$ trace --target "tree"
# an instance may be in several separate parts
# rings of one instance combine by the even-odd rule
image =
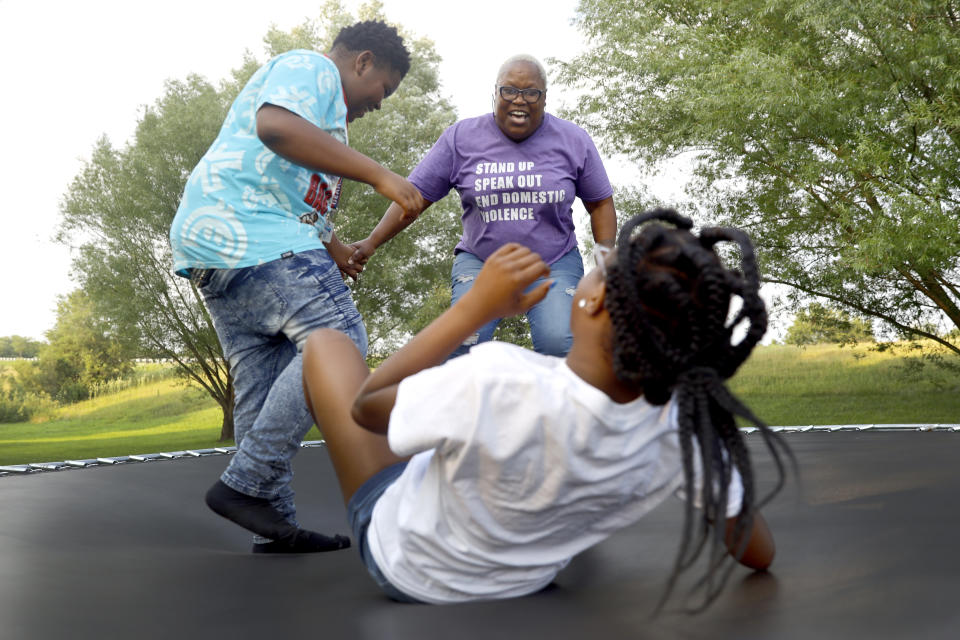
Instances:
[[[121,377],[132,370],[130,354],[122,340],[115,339],[110,321],[97,315],[89,298],[83,290],[79,289],[59,299],[56,325],[45,334],[49,343],[41,347],[36,362],[21,363],[17,368],[20,385],[27,390],[43,392],[58,402],[68,403],[86,399],[96,385]]]
[[[143,111],[132,140],[118,150],[105,137],[98,142],[84,168],[70,186],[62,204],[63,224],[57,239],[78,248],[74,272],[100,315],[111,320],[117,338],[136,344],[142,354],[174,360],[183,376],[207,391],[223,409],[222,440],[233,436],[233,384],[214,330],[196,289],[188,280],[173,276],[168,234],[187,177],[217,135],[230,103],[260,63],[248,53],[238,68],[217,87],[197,75],[167,82],[164,95]],[[357,290],[359,304],[375,345],[419,328],[423,307],[433,300],[436,281],[452,251],[457,225],[447,205],[436,206],[414,229],[397,238],[375,257]],[[351,145],[405,176],[454,116],[450,105],[439,95],[438,58],[429,40],[410,40],[413,66],[395,96],[384,102],[382,110],[355,123],[350,129]],[[322,10],[326,22],[308,21],[288,33],[271,28],[264,39],[269,57],[298,46],[326,50],[340,27],[355,20],[338,2],[328,2]],[[346,242],[365,236],[388,204],[368,187],[345,183],[337,232]],[[381,6],[375,3],[361,7],[362,18],[381,16]]]
[[[755,240],[767,281],[793,287],[795,305],[811,295],[879,319],[899,330],[929,338],[960,354],[960,342],[924,328],[931,323],[960,326],[960,57],[960,3],[949,1],[722,0],[640,1],[581,0],[577,20],[593,47],[561,67],[560,82],[586,90],[580,113],[570,114],[604,141],[605,148],[653,165],[682,153],[695,154],[695,178],[689,186],[706,218],[746,228]]]
[[[787,331],[784,343],[800,346],[825,343],[855,344],[861,341],[873,341],[872,328],[869,321],[861,317],[853,316],[847,312],[817,303],[812,303],[797,313],[792,324]]]
[[[32,358],[36,357],[43,343],[32,339],[17,335],[0,337],[0,357],[7,358]]]
[[[235,73],[235,84],[224,83],[218,90],[198,76],[167,83],[165,95],[143,113],[132,142],[116,150],[105,137],[98,142],[92,155],[69,188],[62,205],[63,223],[57,240],[79,244],[73,272],[101,315],[110,319],[121,339],[136,344],[141,355],[170,359],[178,365],[180,374],[204,388],[223,408],[222,438],[232,437],[233,386],[210,320],[190,282],[170,274],[172,262],[167,234],[187,176],[214,139],[243,72]]]
[[[369,331],[371,356],[375,359],[387,355],[440,314],[450,303],[450,276],[454,248],[460,236],[460,203],[454,194],[435,203],[408,228],[378,250],[353,288],[354,299]],[[441,95],[438,67],[440,60],[430,40],[415,38],[398,26],[411,55],[411,68],[395,94],[383,102],[381,110],[352,123],[349,132],[351,145],[400,175],[407,176],[445,129],[455,121],[455,112],[448,100]],[[338,235],[347,243],[367,237],[390,203],[366,185],[345,180],[341,205],[334,217]],[[313,46],[326,51],[340,27],[354,21],[350,18],[336,21],[328,28],[326,38]],[[357,19],[383,19],[381,3],[375,2],[361,8]],[[337,2],[329,2],[323,11],[324,15],[346,16]]]

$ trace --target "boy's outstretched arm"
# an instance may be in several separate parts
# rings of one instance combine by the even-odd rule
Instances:
[[[377,192],[395,202],[407,212],[415,211],[422,199],[418,190],[404,178],[377,163],[363,154],[338,141],[332,136],[289,110],[270,104],[265,104],[257,112],[256,127],[257,135],[265,146],[282,157],[296,164],[318,172],[329,173],[368,184],[374,188]]]
[[[766,522],[761,513],[757,511],[754,515],[751,531],[745,532],[748,536],[745,550],[738,561],[745,566],[758,571],[766,570],[772,562],[775,554],[775,546],[772,534]],[[725,541],[729,553],[735,557],[741,545],[739,539],[734,538],[734,534],[737,518],[733,517],[726,520]]]
[[[510,243],[497,250],[486,260],[471,289],[453,306],[442,314],[404,346],[382,363],[363,384],[353,405],[352,416],[357,423],[374,432],[386,434],[390,413],[395,402],[397,386],[405,378],[424,369],[441,364],[465,339],[489,321],[522,313],[544,298],[552,283],[547,281],[526,294],[524,290],[537,279],[549,275],[549,268],[536,253],[516,243]]]

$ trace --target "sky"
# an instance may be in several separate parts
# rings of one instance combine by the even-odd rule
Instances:
[[[103,134],[118,148],[129,140],[145,105],[151,105],[163,92],[164,81],[198,73],[215,82],[226,77],[248,51],[265,61],[263,38],[271,24],[286,30],[318,15],[321,1],[175,0],[153,3],[107,0],[0,0],[0,68],[5,89],[0,105],[4,150],[0,157],[0,191],[4,202],[0,239],[0,336],[20,335],[40,340],[55,323],[57,298],[78,286],[71,278],[71,249],[51,241],[60,220],[59,206],[64,193]],[[573,23],[577,0],[540,0],[524,3],[507,0],[465,4],[431,0],[383,0],[384,15],[418,36],[432,39],[442,60],[440,67],[442,89],[462,118],[489,112],[492,85],[501,61],[516,53],[530,53],[546,63],[548,58],[570,59],[586,45]],[[612,182],[621,183],[640,178],[638,170],[622,159],[604,157]],[[654,194],[668,199],[680,197],[681,185],[669,175],[647,182]],[[572,98],[551,84],[546,111],[571,104]],[[361,3],[347,0],[344,4],[353,10]]]

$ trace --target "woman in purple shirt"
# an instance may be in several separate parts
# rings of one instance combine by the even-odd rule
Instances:
[[[364,264],[377,248],[415,220],[429,206],[456,188],[462,204],[463,235],[456,247],[452,276],[452,304],[468,291],[487,258],[502,245],[515,241],[535,251],[550,267],[553,286],[546,298],[527,312],[534,348],[541,353],[563,357],[569,351],[572,339],[568,320],[574,291],[583,273],[583,263],[577,245],[572,212],[573,199],[580,198],[589,214],[595,243],[612,247],[616,232],[616,219],[611,186],[598,153],[589,135],[575,124],[545,113],[546,76],[541,64],[529,55],[510,57],[500,68],[495,87],[493,113],[460,121],[448,128],[408,178],[422,196],[420,211],[406,212],[392,204],[369,237],[357,243],[353,261]],[[472,345],[492,339],[499,318],[469,337],[453,355],[465,353]]]

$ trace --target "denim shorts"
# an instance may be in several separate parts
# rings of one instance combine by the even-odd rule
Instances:
[[[393,585],[382,572],[370,552],[366,534],[370,524],[374,507],[377,501],[389,486],[393,484],[407,466],[407,462],[404,461],[385,468],[370,478],[354,493],[347,506],[347,516],[363,563],[376,583],[387,596],[396,601],[406,603],[422,603],[422,602],[402,592]]]

